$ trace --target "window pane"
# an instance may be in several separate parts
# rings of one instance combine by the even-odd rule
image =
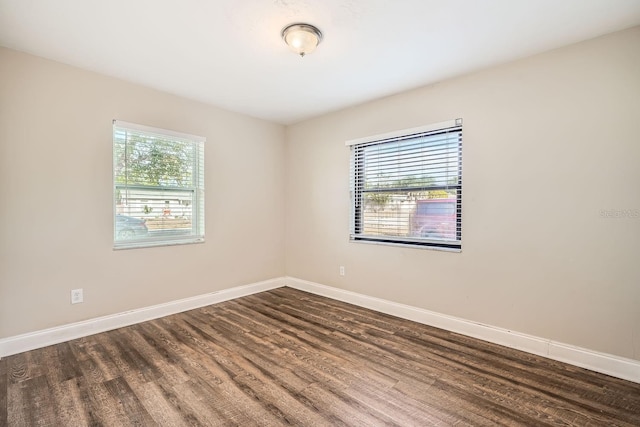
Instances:
[[[454,191],[448,192],[395,192],[391,193],[370,192],[363,194],[364,204],[362,223],[362,233],[371,236],[394,236],[408,238],[423,238],[456,240],[457,222],[456,195]]]
[[[153,237],[175,235],[187,235],[192,233],[193,229],[192,223],[194,195],[194,191],[156,189],[152,188],[119,187],[121,196],[116,206],[116,213],[144,221],[148,230],[148,236]],[[117,229],[116,238],[123,238]],[[132,238],[131,233],[124,233],[128,238]]]
[[[413,188],[426,188],[434,186],[440,186],[457,183],[459,174],[459,146],[460,142],[457,133],[451,134],[421,137],[409,140],[404,140],[367,146],[362,149],[363,163],[362,177],[366,187],[371,189],[408,187]]]
[[[117,184],[140,185],[154,186],[189,187],[193,186],[194,145],[191,141],[172,140],[158,136],[142,134],[124,130],[117,130],[114,135],[114,143],[116,151],[115,175]]]

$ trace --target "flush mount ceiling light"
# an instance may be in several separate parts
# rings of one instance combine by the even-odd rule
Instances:
[[[313,52],[322,39],[322,34],[319,29],[312,25],[301,23],[296,23],[285,27],[281,34],[284,41],[291,49],[302,57],[309,53]]]

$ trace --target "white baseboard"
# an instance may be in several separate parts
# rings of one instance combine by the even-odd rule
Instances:
[[[284,280],[286,286],[360,306],[405,319],[469,336],[584,368],[634,382],[640,383],[640,361],[625,358],[553,341],[548,339],[537,337],[434,312],[365,295],[287,276]]]
[[[269,280],[210,293],[119,313],[100,317],[6,338],[0,340],[0,357],[3,357],[99,333],[177,313],[245,296],[285,286],[283,277]]]
[[[427,310],[291,277],[284,277],[232,288],[193,297],[96,318],[11,337],[0,339],[0,357],[3,357],[114,329],[193,309],[281,287],[286,286],[367,308],[391,315],[491,342],[631,381],[640,383],[640,361],[633,360],[574,346],[438,313]]]

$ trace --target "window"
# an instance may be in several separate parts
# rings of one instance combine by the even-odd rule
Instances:
[[[113,125],[114,218],[114,249],[201,242],[204,241],[204,144],[206,138],[114,120]]]
[[[462,118],[448,122],[355,140],[346,142],[351,150],[350,184],[351,188],[351,221],[350,240],[358,241],[423,246],[453,250],[461,250],[462,168]]]

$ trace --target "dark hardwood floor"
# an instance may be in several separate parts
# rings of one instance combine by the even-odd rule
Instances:
[[[5,358],[0,361],[0,425],[19,426],[147,425],[332,426],[531,425],[640,426],[640,384],[629,382],[303,292],[288,288],[282,288]]]

